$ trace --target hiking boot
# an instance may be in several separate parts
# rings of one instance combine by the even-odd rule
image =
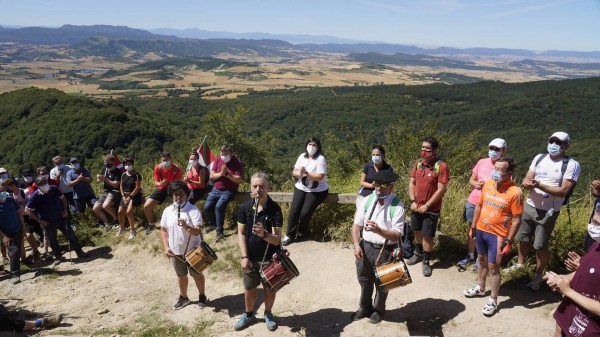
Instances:
[[[130,240],[134,239],[136,235],[136,231],[135,230],[131,230],[129,233],[128,238],[128,240]]]
[[[356,321],[371,316],[373,312],[373,310],[368,311],[361,308],[360,309],[353,313],[351,317],[353,321]]]
[[[469,298],[477,296],[485,296],[485,289],[482,289],[478,284],[468,289],[464,290],[463,291],[464,296]]]
[[[278,328],[278,324],[277,323],[274,319],[274,317],[271,312],[265,312],[264,317],[265,322],[268,330],[270,331],[274,331]]]
[[[522,267],[523,269],[523,264],[517,263],[510,267],[502,269],[502,273],[508,274],[521,269]]]
[[[414,265],[422,261],[423,259],[423,254],[414,253],[414,255],[409,259],[405,261],[407,265]]]
[[[189,298],[185,297],[184,297],[180,295],[176,303],[174,304],[173,309],[177,310],[181,309],[189,304],[190,302]]]
[[[490,298],[482,310],[482,313],[486,316],[488,317],[493,316],[497,309],[497,304],[493,301]]]
[[[466,268],[467,265],[475,262],[475,259],[468,256],[467,257],[461,260],[457,263],[457,266],[461,267]]]
[[[224,239],[224,234],[219,232],[217,232],[216,237],[216,242],[219,242]]]
[[[527,285],[527,287],[534,291],[539,291],[543,280],[542,276],[536,273],[535,273],[533,278]]]
[[[206,298],[205,294],[200,294],[198,304],[197,303],[198,308],[205,308],[207,305],[207,296]]]
[[[255,323],[257,319],[256,319],[255,315],[249,317],[246,313],[243,313],[240,319],[234,326],[235,331],[239,331],[244,329]]]
[[[41,328],[44,329],[45,329],[56,326],[60,324],[63,318],[63,315],[61,314],[57,315],[56,315],[44,318],[42,320]]]
[[[146,227],[145,230],[145,234],[148,235],[155,229],[155,227],[153,223],[149,223]]]
[[[286,235],[285,235],[282,240],[281,243],[283,246],[287,246],[293,242],[293,239],[290,237]]]
[[[432,274],[432,269],[430,266],[429,261],[423,261],[422,266],[422,272],[425,277],[430,277]]]
[[[374,311],[371,315],[369,321],[369,322],[373,324],[378,324],[382,321],[383,315],[376,311]]]

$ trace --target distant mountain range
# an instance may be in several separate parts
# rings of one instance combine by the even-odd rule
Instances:
[[[197,29],[187,29],[183,30],[163,28],[150,31],[121,26],[99,25],[86,26],[64,25],[57,28],[34,27],[16,28],[0,27],[0,42],[14,42],[24,44],[65,45],[81,49],[97,50],[98,36],[111,40],[104,48],[110,48],[111,44],[116,49],[103,54],[114,55],[128,48],[147,50],[159,45],[161,51],[167,52],[178,51],[187,54],[207,56],[213,51],[234,53],[251,51],[264,55],[278,55],[283,57],[290,56],[283,50],[293,48],[306,51],[335,52],[347,54],[358,53],[377,53],[391,55],[400,53],[414,55],[423,55],[455,57],[511,57],[529,59],[554,57],[559,58],[574,58],[594,60],[600,60],[600,51],[585,52],[573,51],[551,51],[537,52],[521,49],[493,48],[473,48],[461,49],[448,47],[426,48],[408,45],[377,43],[344,39],[325,35],[286,35],[280,34],[215,32]],[[213,47],[204,48],[208,45]]]

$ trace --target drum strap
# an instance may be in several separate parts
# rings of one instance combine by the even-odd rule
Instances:
[[[388,240],[386,239],[380,250],[380,251],[377,257],[375,262],[375,266],[373,267],[377,267],[379,264],[380,259],[382,255],[384,249],[386,248]],[[400,244],[398,240],[398,247],[400,250]]]

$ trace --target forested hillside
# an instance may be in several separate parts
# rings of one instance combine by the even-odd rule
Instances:
[[[460,137],[478,131],[479,146],[482,150],[490,139],[501,136],[508,141],[510,154],[520,166],[518,176],[522,176],[534,155],[545,150],[547,137],[555,130],[567,131],[573,139],[569,154],[579,160],[583,169],[582,178],[600,177],[596,154],[600,144],[600,78],[508,84],[497,82],[482,82],[464,85],[390,86],[322,88],[255,93],[233,100],[205,100],[197,98],[139,99],[112,101],[95,101],[85,98],[69,96],[56,90],[27,89],[0,95],[0,126],[3,131],[3,140],[0,146],[0,164],[15,168],[22,165],[33,166],[48,162],[54,154],[83,156],[98,162],[101,153],[113,148],[122,153],[132,153],[142,164],[156,161],[158,152],[164,149],[173,152],[181,163],[192,144],[196,144],[204,134],[211,134],[212,148],[216,147],[215,142],[228,141],[240,146],[239,155],[256,168],[266,169],[280,177],[287,177],[296,156],[301,152],[306,138],[312,136],[321,137],[326,151],[330,149],[332,143],[347,139],[344,126],[359,139],[364,139],[364,144],[351,144],[357,148],[345,150],[366,161],[370,145],[377,143],[390,144],[397,140],[390,138],[389,128],[402,126],[404,132],[419,134],[424,126],[435,126],[435,133],[452,132]],[[451,139],[441,144],[444,157],[455,157],[461,154],[460,142]],[[417,154],[419,150],[412,144],[408,151]],[[454,171],[453,175],[466,175],[470,173]]]

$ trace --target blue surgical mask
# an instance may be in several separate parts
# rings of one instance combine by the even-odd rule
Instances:
[[[494,181],[499,182],[502,180],[502,174],[496,170],[493,170],[491,176],[491,177]]]
[[[8,197],[8,193],[6,191],[2,191],[1,193],[0,191],[0,200],[4,200]]]
[[[58,164],[55,166],[59,169],[63,169],[64,168],[64,164],[62,163]]]
[[[491,159],[499,159],[501,157],[501,153],[497,151],[491,150],[489,150],[488,153],[488,157]]]
[[[164,166],[169,167],[171,164],[171,162],[167,160],[168,161],[164,161],[162,162]]]
[[[381,156],[372,156],[372,160],[374,164],[378,164],[382,162],[382,160]]]
[[[79,170],[80,166],[80,164],[78,163],[73,163],[73,169],[78,170]]]
[[[560,154],[560,149],[561,149],[559,145],[553,143],[547,145],[547,150],[550,155],[555,155],[553,156]]]

